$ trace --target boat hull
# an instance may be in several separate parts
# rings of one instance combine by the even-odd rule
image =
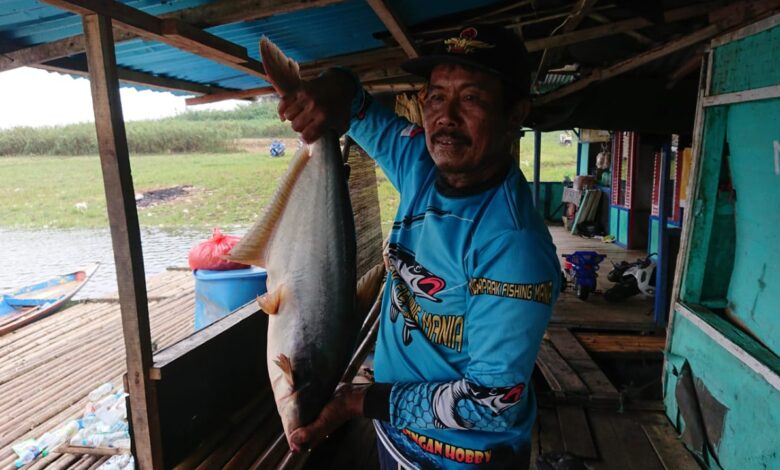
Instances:
[[[0,295],[0,336],[43,318],[56,312],[81,289],[99,267],[97,263],[80,270],[67,274],[56,276],[43,282],[20,288],[12,292]]]

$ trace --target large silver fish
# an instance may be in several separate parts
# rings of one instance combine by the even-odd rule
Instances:
[[[278,410],[287,436],[298,427],[311,423],[330,399],[351,357],[360,325],[355,310],[356,278],[356,241],[354,220],[348,191],[346,170],[343,164],[337,135],[329,130],[317,141],[301,150],[293,159],[266,212],[233,249],[227,258],[234,261],[260,266],[267,270],[268,294],[259,299],[260,305],[269,316],[267,351],[269,374]],[[297,63],[289,59],[274,45],[263,37],[260,44],[262,60],[270,81],[281,96],[294,92],[302,85]]]

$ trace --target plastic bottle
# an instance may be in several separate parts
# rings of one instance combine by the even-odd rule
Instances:
[[[109,432],[129,432],[129,426],[128,422],[124,420],[121,420],[116,422],[110,427]]]
[[[91,426],[97,421],[97,417],[93,411],[92,413],[88,413],[84,414],[82,418],[76,421],[79,423],[80,428],[87,428]]]
[[[128,463],[127,464],[122,470],[135,470],[135,463],[134,458],[135,457],[131,456]]]
[[[114,433],[101,433],[87,434],[80,438],[71,439],[71,444],[74,445],[86,447],[110,447],[114,441],[125,439],[129,439],[129,432],[116,432]]]
[[[47,456],[50,451],[68,440],[80,430],[83,426],[80,420],[72,420],[53,432],[46,432],[38,441],[38,447],[41,449],[43,456]]]
[[[98,470],[122,470],[126,468],[132,468],[133,460],[132,455],[115,455],[105,462]]]
[[[88,394],[88,399],[93,402],[96,401],[111,392],[114,388],[113,383],[105,383],[93,390]]]
[[[20,468],[25,465],[33,461],[41,452],[40,448],[36,445],[30,445],[23,450],[19,455],[19,458],[15,462],[15,468]]]
[[[113,407],[109,408],[102,408],[97,411],[96,415],[100,422],[110,429],[114,425],[122,420],[126,412],[120,407]]]
[[[129,438],[121,438],[123,439],[118,439],[113,442],[112,443],[111,447],[122,449],[130,449],[131,445],[131,442]]]

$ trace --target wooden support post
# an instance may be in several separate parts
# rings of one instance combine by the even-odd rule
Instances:
[[[533,179],[533,202],[535,207],[537,207],[539,203],[540,187],[540,170],[541,148],[541,131],[537,129],[538,130],[534,130],[534,156]]]
[[[669,275],[669,246],[667,221],[671,202],[667,192],[671,155],[671,149],[670,145],[664,145],[660,152],[659,193],[659,215],[656,280],[654,306],[654,319],[657,326],[664,326],[666,322],[666,313],[669,307],[669,302],[667,284],[667,279]]]
[[[111,20],[105,16],[87,15],[83,21],[97,135],[116,267],[127,364],[128,388],[136,462],[141,469],[162,468],[162,463],[156,395],[154,385],[149,376],[152,363],[151,338],[139,223],[136,209],[126,136],[121,107]]]

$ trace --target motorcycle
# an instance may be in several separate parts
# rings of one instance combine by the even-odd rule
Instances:
[[[652,258],[652,254],[643,259],[638,259],[634,262],[630,263],[626,261],[622,261],[618,264],[613,263],[613,269],[607,276],[608,280],[617,284],[605,291],[604,296],[607,301],[616,302],[621,301],[640,293],[648,297],[654,297],[655,293],[656,273],[656,265]]]
[[[607,256],[591,251],[577,251],[571,254],[563,254],[565,260],[562,275],[561,291],[564,291],[566,287],[569,283],[573,283],[576,295],[579,299],[585,301],[591,292],[595,291],[596,287],[596,280],[598,276],[599,265]]]

